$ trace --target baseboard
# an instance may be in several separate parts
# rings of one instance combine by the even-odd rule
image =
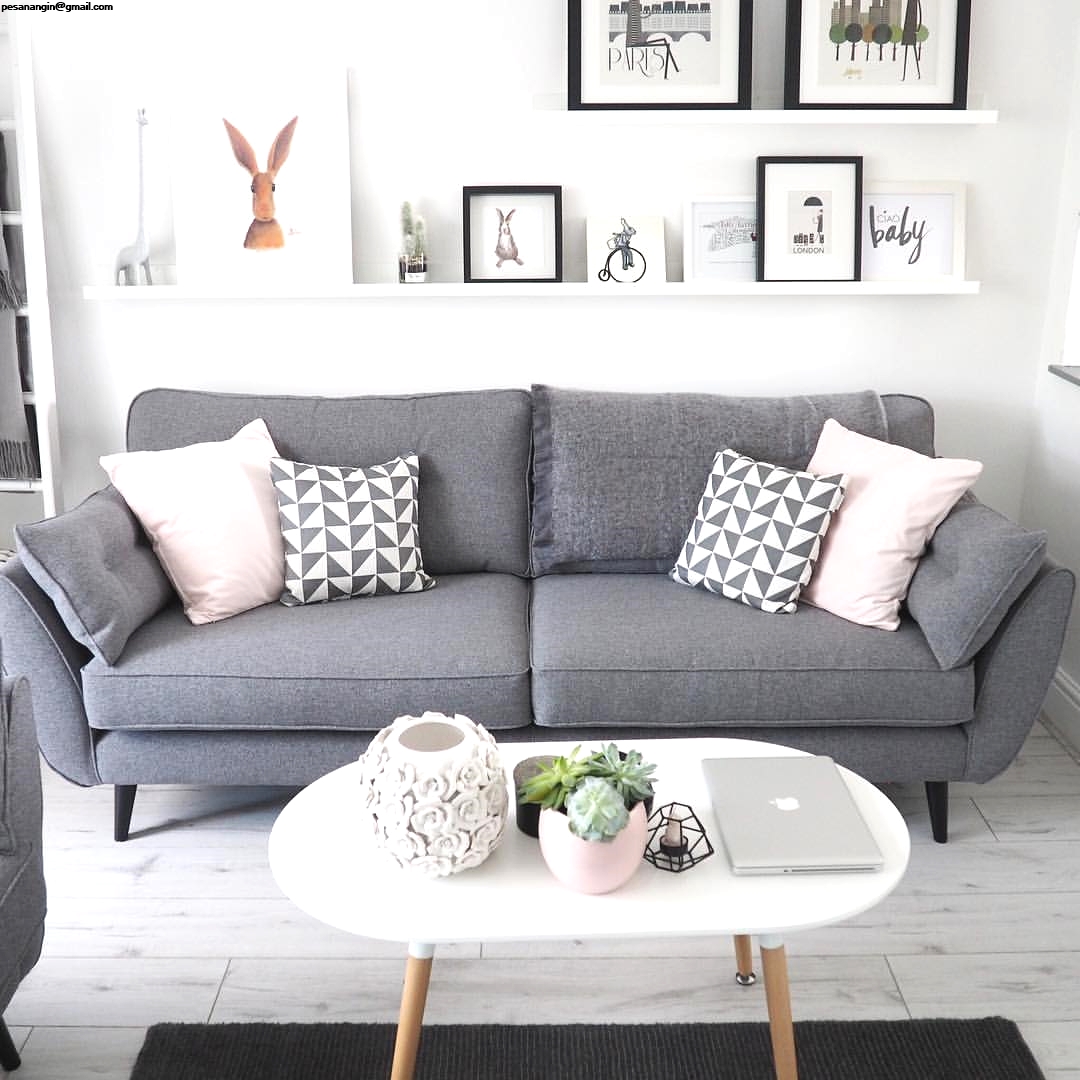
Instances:
[[[1074,753],[1080,754],[1080,684],[1059,666],[1053,679],[1044,704],[1043,711],[1055,733],[1068,743]]]

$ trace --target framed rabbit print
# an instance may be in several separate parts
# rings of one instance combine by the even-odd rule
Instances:
[[[675,2],[668,0],[568,0],[568,108],[575,109],[733,109],[750,107],[753,0],[723,0]]]
[[[463,188],[464,282],[560,282],[562,278],[562,188],[557,186],[468,186]]]
[[[346,71],[332,68],[299,76],[284,71],[268,82],[241,66],[234,70],[209,72],[189,85],[174,105],[174,206],[178,281],[182,286],[207,284],[256,293],[298,283],[340,285],[352,282],[351,204]]]

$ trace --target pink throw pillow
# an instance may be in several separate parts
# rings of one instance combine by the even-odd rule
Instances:
[[[849,478],[845,498],[824,538],[818,563],[800,598],[851,622],[893,631],[899,626],[899,609],[918,561],[933,534],[960,496],[973,484],[983,470],[980,462],[962,459],[934,458],[850,431],[831,418],[825,424],[807,471],[816,474],[846,473]]]
[[[157,556],[183,602],[185,614],[193,624],[211,623],[278,599],[284,584],[284,553],[275,492],[270,476],[270,459],[279,455],[263,420],[259,418],[246,425],[231,439],[159,451],[139,451],[102,456],[100,463],[149,536]]]

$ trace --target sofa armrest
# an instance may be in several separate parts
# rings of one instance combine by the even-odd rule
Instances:
[[[1059,661],[1075,589],[1075,575],[1049,558],[1044,560],[1034,578],[1007,613],[989,641],[975,657],[975,716],[967,726],[969,741],[965,779],[978,782],[989,780],[1011,764],[1039,715]]]
[[[934,534],[912,577],[906,600],[908,611],[919,625],[935,657],[945,670],[967,665],[987,643],[1013,604],[1034,578],[1046,555],[1047,533],[1021,527],[968,494],[958,501]]]
[[[27,676],[30,681],[39,746],[48,764],[66,778],[82,786],[101,783],[94,759],[92,738],[83,703],[80,671],[91,654],[71,637],[52,603],[34,581],[17,556],[0,566],[0,638],[3,642],[3,663],[6,674]]]
[[[42,822],[42,806],[39,759],[29,684],[26,679],[4,679],[0,685],[0,797],[0,855],[8,855],[30,846],[39,847]]]

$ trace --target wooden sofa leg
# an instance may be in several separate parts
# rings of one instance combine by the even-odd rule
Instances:
[[[21,1060],[12,1038],[4,1020],[0,1016],[0,1068],[7,1072],[12,1072],[19,1068]]]
[[[925,786],[933,837],[937,843],[946,843],[948,838],[948,794],[949,786],[948,781],[926,781]]]
[[[137,785],[114,785],[114,840],[118,842],[126,841],[129,837],[130,823],[137,789]]]

